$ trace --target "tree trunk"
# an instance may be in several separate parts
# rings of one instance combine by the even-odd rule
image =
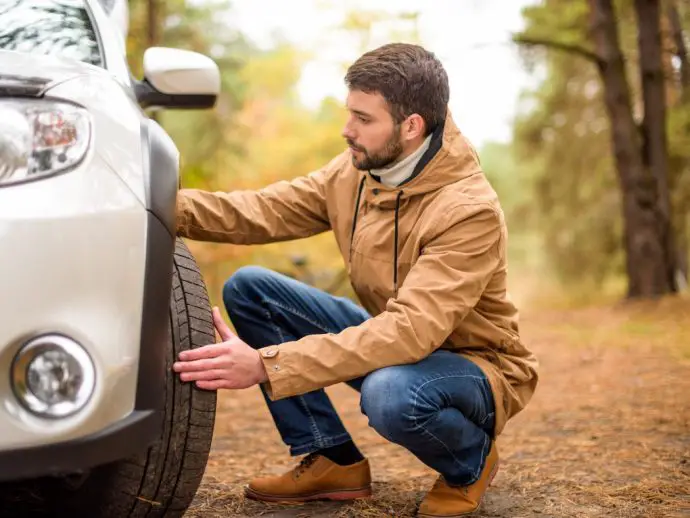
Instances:
[[[680,106],[690,104],[690,68],[681,20],[676,2],[669,1],[667,11],[672,41],[675,48],[675,55],[678,61],[680,80]],[[684,211],[681,207],[681,213],[676,215],[675,235],[676,239],[677,261],[677,286],[680,292],[688,287],[688,238]],[[686,163],[686,172],[688,167]]]
[[[669,1],[668,8],[668,15],[672,38],[674,43],[676,55],[678,59],[682,92],[682,96],[687,100],[690,95],[690,70],[681,19],[675,2]]]
[[[643,158],[645,165],[655,182],[658,231],[664,243],[665,271],[670,291],[676,291],[675,242],[673,234],[671,203],[670,199],[667,134],[666,127],[666,105],[665,84],[662,57],[660,0],[634,0],[638,24],[638,44],[640,59],[640,71],[644,110],[644,118],[642,127],[643,143]]]
[[[147,0],[147,47],[157,46],[159,43],[159,33],[158,29],[160,21],[159,18],[159,5],[158,0]]]
[[[645,172],[638,132],[632,113],[631,99],[618,34],[618,29],[612,0],[589,0],[592,19],[592,32],[600,62],[599,66],[604,86],[604,99],[611,126],[611,134],[616,166],[622,191],[624,226],[624,241],[626,253],[626,267],[629,281],[628,297],[652,297],[672,292],[672,285],[669,281],[667,269],[665,237],[659,232],[654,181]]]

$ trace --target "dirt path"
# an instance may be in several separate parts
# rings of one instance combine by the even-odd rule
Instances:
[[[477,516],[492,517],[663,517],[690,516],[690,362],[659,342],[688,339],[685,328],[690,328],[690,306],[685,307],[664,326],[663,313],[655,324],[637,324],[629,312],[614,309],[545,314],[537,318],[523,317],[523,334],[541,359],[541,382],[537,393],[527,410],[512,420],[499,440],[502,467]],[[243,500],[241,486],[257,473],[278,473],[293,465],[272,423],[258,389],[223,394],[219,405],[215,441],[207,474],[189,516],[196,518],[231,517],[413,517],[416,506],[435,478],[432,472],[404,450],[388,443],[367,427],[366,420],[359,412],[357,394],[345,386],[328,389],[340,414],[363,452],[370,458],[375,482],[375,498],[349,505],[324,503],[295,507],[273,506]],[[653,331],[661,325],[665,334]]]

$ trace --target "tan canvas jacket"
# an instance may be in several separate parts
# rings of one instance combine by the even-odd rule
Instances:
[[[266,385],[272,400],[307,392],[364,375],[382,367],[417,362],[440,348],[456,351],[476,363],[489,377],[496,405],[496,434],[501,432],[507,420],[526,406],[537,385],[537,360],[519,339],[517,310],[508,297],[506,287],[506,224],[497,196],[481,170],[476,153],[449,116],[443,127],[436,131],[412,178],[399,187],[387,187],[353,166],[349,149],[322,169],[292,181],[281,181],[258,191],[209,192],[181,189],[178,198],[178,234],[191,239],[239,244],[257,244],[302,238],[332,229],[359,301],[374,318],[336,334],[315,335],[260,350],[270,379]]]

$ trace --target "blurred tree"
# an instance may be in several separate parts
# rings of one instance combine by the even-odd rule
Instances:
[[[660,0],[634,0],[638,26],[638,46],[644,117],[642,123],[642,151],[644,164],[650,171],[654,179],[656,188],[658,230],[663,246],[666,282],[666,291],[676,291],[675,277],[676,273],[676,254],[669,183],[667,120],[666,82],[662,54],[661,15],[662,8]]]
[[[146,0],[147,12],[147,46],[149,47],[158,46],[160,39],[159,32],[159,28],[164,18],[164,14],[160,12],[159,7],[160,7],[159,0]],[[166,4],[162,4],[163,8]]]
[[[532,219],[541,237],[542,246],[535,247],[532,254],[543,253],[554,274],[564,283],[587,292],[600,291],[605,281],[619,273],[624,265],[619,243],[621,238],[620,197],[617,192],[609,141],[604,137],[609,127],[603,101],[603,92],[596,67],[592,66],[593,52],[586,45],[587,5],[581,1],[568,3],[565,7],[557,1],[549,1],[544,4],[525,9],[526,31],[515,38],[530,44],[521,46],[526,65],[541,79],[536,89],[523,93],[515,123],[514,144],[521,180],[532,188],[525,211],[533,214]],[[551,41],[558,34],[558,51],[552,52],[542,44]],[[573,51],[588,59],[572,59]]]
[[[193,3],[182,0],[169,0],[164,3],[157,0],[135,0],[130,2],[130,30],[128,38],[128,56],[134,76],[143,77],[142,58],[145,51],[152,44],[191,50],[211,56],[221,69],[221,92],[215,109],[206,111],[168,111],[160,114],[159,119],[180,149],[182,164],[183,186],[211,188],[220,178],[227,181],[226,164],[231,163],[244,153],[244,136],[236,118],[244,100],[246,85],[241,79],[240,71],[258,52],[239,32],[229,29],[224,21],[231,6],[224,2]],[[150,24],[155,24],[156,28],[152,29]]]
[[[155,45],[192,50],[212,57],[221,70],[221,91],[215,109],[203,111],[165,111],[152,114],[172,137],[180,151],[182,187],[232,190],[236,169],[230,166],[241,161],[246,149],[246,129],[239,123],[239,115],[245,102],[247,85],[241,71],[260,52],[244,38],[241,33],[228,27],[229,4],[225,1],[203,2],[187,2],[183,0],[130,0],[130,28],[127,41],[128,58],[133,75],[143,78],[143,55],[148,47]],[[236,247],[221,246],[205,243],[191,242],[190,246],[210,286],[221,285],[218,270],[221,264],[241,258],[244,251]]]
[[[643,130],[649,128],[649,123],[643,123],[642,137],[647,137],[644,142],[639,137],[632,110],[632,104],[618,32],[618,24],[612,0],[589,0],[592,17],[592,36],[597,49],[599,69],[604,86],[605,101],[611,124],[611,135],[619,178],[622,188],[627,270],[629,282],[628,296],[655,296],[675,291],[673,277],[675,256],[668,253],[667,241],[671,239],[670,218],[663,216],[671,210],[664,201],[669,198],[665,167],[657,174],[648,174],[645,162],[652,168],[659,165],[647,159],[646,147],[653,135]],[[650,95],[650,82],[643,76],[644,107],[645,119],[654,121],[654,130],[660,131],[658,118],[663,120],[664,106],[661,107],[662,116],[658,116],[659,107],[649,104],[658,101],[655,95]],[[644,64],[640,67],[643,72],[662,66],[655,52],[645,53]],[[655,138],[656,154],[666,155],[665,138]],[[658,30],[659,16],[645,22]],[[639,27],[640,35],[652,31]],[[646,37],[640,37],[641,43],[650,44]],[[660,150],[657,144],[662,141]]]
[[[674,208],[674,226],[676,230],[677,246],[677,264],[679,272],[677,279],[678,284],[687,288],[688,270],[688,232],[690,209],[690,69],[687,50],[688,30],[690,26],[690,7],[687,2],[667,1],[668,33],[666,37],[672,50],[671,56],[667,58],[666,70],[670,73],[669,104],[672,108],[669,113],[669,155],[670,183],[672,191],[672,204]]]
[[[642,61],[638,67],[633,59],[628,60],[628,68],[638,69],[641,75],[642,93],[641,111],[629,82],[622,47],[631,50],[632,33],[630,23],[618,24],[618,18],[627,20],[631,13],[630,2],[621,2],[617,13],[611,0],[574,1],[565,6],[559,2],[548,0],[543,4],[525,9],[524,14],[528,24],[524,32],[515,36],[515,41],[529,48],[526,57],[528,65],[545,64],[544,72],[546,76],[541,102],[538,95],[533,99],[541,109],[545,108],[544,100],[555,100],[559,95],[553,86],[555,82],[564,100],[577,91],[580,78],[598,76],[602,86],[592,83],[581,92],[604,106],[609,120],[611,141],[622,201],[623,224],[622,231],[629,296],[652,296],[675,291],[677,287],[674,277],[676,257],[671,226],[671,208],[665,158],[667,152],[664,135],[665,105],[663,94],[662,58],[658,2],[637,2],[638,30]],[[541,127],[533,125],[539,117],[523,116],[518,122],[516,132],[518,148],[533,139]],[[607,268],[604,263],[615,265],[615,252],[589,258],[584,264],[591,266],[592,260],[601,261],[590,278],[603,282]],[[571,250],[583,246],[583,242],[564,239],[571,230],[561,226],[560,239],[548,244],[560,257],[559,250]],[[584,185],[575,187],[577,191],[605,199],[604,178],[592,178]],[[599,225],[596,232],[591,231],[587,241],[600,242],[600,250],[610,250],[610,232]],[[600,118],[589,116],[595,124],[581,124],[574,138],[581,140],[595,128],[595,133],[601,130]],[[544,196],[554,184],[544,173],[536,183],[538,195]],[[575,141],[558,139],[552,147],[567,155],[566,147],[572,148]],[[566,278],[574,271],[568,262],[555,264],[558,272]],[[637,113],[647,113],[643,127],[648,129],[641,135],[635,119]],[[575,65],[568,64],[568,54],[586,58]],[[563,175],[572,174],[572,164],[560,162]],[[608,151],[598,146],[598,152],[605,155]],[[559,198],[558,203],[567,206],[567,201]],[[589,164],[603,163],[601,158]],[[561,55],[553,55],[552,50],[560,51]],[[615,229],[617,225],[609,225],[606,229]],[[544,167],[550,165],[547,157]],[[567,121],[560,128],[568,126]]]

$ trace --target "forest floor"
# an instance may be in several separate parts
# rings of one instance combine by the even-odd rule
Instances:
[[[535,396],[525,410],[509,422],[498,443],[502,466],[476,516],[501,518],[540,517],[690,517],[690,300],[664,299],[657,302],[619,304],[585,309],[527,312],[521,319],[521,334],[540,359],[540,381]],[[277,434],[258,388],[220,394],[214,441],[208,469],[192,508],[186,515],[191,518],[240,517],[296,518],[301,517],[413,517],[417,506],[435,479],[434,473],[406,451],[384,440],[368,427],[366,418],[360,414],[357,393],[344,385],[327,389],[338,411],[364,454],[370,459],[374,481],[374,497],[346,504],[323,502],[297,506],[265,504],[243,499],[243,486],[257,474],[278,474],[296,464]]]

